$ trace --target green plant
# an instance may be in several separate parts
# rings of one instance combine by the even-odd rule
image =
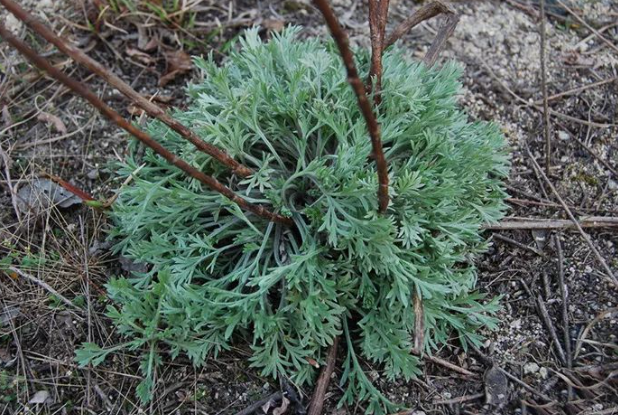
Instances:
[[[113,211],[116,252],[150,265],[149,272],[111,280],[107,288],[114,305],[107,311],[128,342],[108,350],[89,343],[77,354],[81,364],[100,363],[108,353],[123,348],[146,349],[141,367],[146,379],[137,391],[143,400],[149,400],[163,350],[173,357],[185,352],[197,365],[229,348],[233,340],[247,339],[253,351],[251,362],[267,376],[284,376],[301,385],[312,381],[315,371],[311,359],[323,364],[328,346],[340,335],[346,348],[341,384],[347,389],[342,401],[368,400],[368,412],[378,413],[394,408],[364,374],[368,363],[383,366],[387,378],[411,378],[418,373],[418,358],[411,354],[415,317],[412,297],[420,297],[424,312],[424,353],[430,353],[455,335],[463,345],[480,342],[476,328],[492,325],[496,302],[473,292],[477,278],[472,259],[487,247],[479,232],[482,224],[499,220],[505,209],[501,179],[507,175],[508,160],[498,126],[469,120],[457,105],[459,66],[450,63],[437,70],[409,60],[396,46],[385,53],[381,104],[378,108],[385,154],[389,164],[391,203],[385,215],[378,214],[377,177],[365,125],[334,44],[317,40],[297,40],[298,28],[289,28],[265,44],[254,29],[249,31],[221,67],[211,59],[195,59],[205,79],[187,89],[193,104],[175,117],[212,143],[256,171],[250,178],[239,180],[159,122],[149,124],[149,133],[194,166],[227,182],[250,201],[266,205],[294,220],[292,229],[258,218],[176,170],[148,149],[141,159],[134,144],[130,157],[116,168],[123,180],[144,164],[132,183],[123,189]],[[358,50],[358,64],[364,74],[369,70],[369,53]]]

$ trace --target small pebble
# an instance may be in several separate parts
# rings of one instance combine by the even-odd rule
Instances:
[[[523,369],[525,374],[529,374],[538,372],[540,368],[540,367],[538,364],[534,363],[528,363],[524,365]]]

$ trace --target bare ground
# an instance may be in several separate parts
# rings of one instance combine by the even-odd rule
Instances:
[[[117,354],[97,368],[79,369],[74,362],[74,350],[86,340],[110,347],[122,340],[103,314],[106,304],[104,285],[109,276],[125,272],[128,266],[109,254],[105,240],[106,216],[81,204],[65,208],[40,206],[32,210],[15,209],[10,187],[18,191],[44,172],[59,176],[100,199],[109,198],[120,185],[105,163],[124,154],[127,138],[77,98],[24,63],[5,43],[0,44],[0,147],[9,167],[0,159],[0,261],[8,258],[16,268],[58,292],[59,296],[13,271],[0,275],[0,413],[233,414],[279,389],[278,383],[261,377],[246,365],[247,350],[238,349],[197,369],[181,358],[169,363],[159,377],[156,400],[148,407],[140,409],[133,392],[140,379],[136,356]],[[538,1],[462,1],[453,5],[463,17],[443,56],[465,64],[463,102],[472,118],[498,121],[513,148],[513,168],[508,184],[512,207],[508,219],[568,219],[558,198],[562,198],[576,217],[593,216],[618,217],[618,84],[616,80],[618,65],[618,5],[612,1],[566,1],[584,24],[555,1],[548,1],[550,15],[547,24],[547,92],[550,97],[552,153],[550,181],[556,188],[555,194],[534,167],[529,153],[544,168],[544,150]],[[618,303],[615,285],[583,237],[575,230],[556,231],[518,229],[486,232],[494,243],[489,253],[479,259],[479,290],[503,297],[499,329],[487,333],[485,347],[481,351],[463,350],[455,340],[437,355],[473,373],[470,377],[431,363],[425,363],[423,376],[409,383],[391,383],[381,378],[378,367],[371,374],[386,394],[414,413],[472,414],[477,413],[618,414],[617,372],[618,368]],[[88,3],[22,1],[58,31],[65,33],[145,95],[162,95],[168,105],[183,107],[182,85],[195,74],[183,74],[162,88],[157,82],[167,72],[165,54],[182,48],[193,55],[213,50],[222,58],[231,39],[252,23],[276,30],[283,24],[302,24],[306,36],[327,34],[319,16],[304,0],[233,2],[231,7],[216,6],[217,2],[201,1],[194,28],[180,30],[148,15],[120,16],[109,13],[101,18],[97,36],[87,29],[87,16],[94,19]],[[60,67],[88,84],[125,116],[139,115],[114,92],[43,42],[27,38]],[[354,0],[334,0],[338,12],[356,44],[368,45],[365,2]],[[593,245],[614,274],[618,274],[617,236],[615,228],[587,229]],[[439,18],[412,31],[404,41],[413,55],[422,56],[438,27]],[[493,380],[492,363],[511,374],[502,404],[489,405],[485,392]],[[334,380],[327,395],[327,413],[363,413],[362,405],[335,409],[341,392]],[[391,25],[406,17],[417,6],[413,1],[392,1]],[[25,36],[18,23],[8,20],[6,24]],[[146,52],[138,50],[153,39],[154,48]],[[558,256],[557,239],[564,253]],[[305,390],[305,403],[312,392]]]

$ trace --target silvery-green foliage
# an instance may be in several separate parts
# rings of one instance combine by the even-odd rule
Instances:
[[[477,278],[472,259],[487,246],[480,235],[480,225],[500,220],[505,209],[501,180],[507,175],[508,161],[498,126],[470,120],[457,106],[459,67],[451,63],[434,70],[409,59],[396,47],[384,55],[383,101],[378,110],[384,148],[389,165],[391,202],[387,214],[378,215],[377,176],[366,127],[333,42],[297,39],[298,28],[289,28],[266,43],[251,29],[241,41],[241,48],[218,66],[212,58],[195,60],[204,80],[187,88],[192,102],[187,110],[173,114],[208,142],[228,151],[233,157],[255,170],[255,175],[241,180],[159,122],[149,123],[148,130],[152,136],[194,166],[219,178],[251,202],[263,204],[295,220],[292,230],[244,212],[228,200],[185,175],[149,150],[140,158],[135,151],[118,169],[122,180],[140,168],[113,208],[115,251],[151,267],[147,273],[112,280],[107,288],[114,303],[108,313],[129,342],[121,346],[146,351],[142,367],[146,379],[138,392],[145,401],[153,388],[153,374],[163,351],[174,357],[185,353],[197,366],[238,342],[247,341],[252,350],[251,364],[265,376],[285,376],[300,385],[312,382],[316,373],[309,359],[322,363],[335,336],[342,336],[344,402],[366,400],[368,412],[379,413],[394,408],[366,376],[368,365],[390,378],[413,378],[419,371],[417,357],[411,355],[415,316],[411,301],[415,292],[423,299],[425,325],[424,350],[427,354],[456,337],[463,344],[480,342],[476,329],[492,325],[496,304],[473,292]],[[81,363],[103,359],[108,351],[89,344],[79,353]],[[357,50],[358,66],[366,74],[369,54]]]

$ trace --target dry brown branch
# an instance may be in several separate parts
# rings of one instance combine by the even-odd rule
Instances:
[[[382,77],[383,71],[382,57],[384,50],[384,44],[386,24],[388,15],[389,0],[370,0],[369,5],[369,20],[372,52],[371,59],[371,65],[366,84],[367,93],[371,93],[373,85],[375,81],[375,87],[373,87],[374,97],[374,102],[377,107],[381,102]]]
[[[314,3],[322,14],[336,43],[347,71],[348,81],[352,87],[356,95],[360,109],[366,122],[368,130],[372,143],[373,155],[376,161],[379,181],[378,196],[379,204],[379,210],[382,214],[387,210],[389,202],[388,187],[389,182],[388,171],[388,167],[382,146],[380,128],[366,93],[364,85],[360,78],[354,62],[354,57],[349,46],[349,40],[347,34],[338,21],[327,0],[314,0]]]
[[[448,369],[457,373],[467,376],[474,376],[474,373],[468,370],[447,361],[443,359],[433,356],[428,355],[424,355],[422,358],[425,360]]]
[[[413,296],[413,306],[415,318],[415,324],[414,333],[415,331],[413,354],[417,355],[422,353],[424,346],[424,313],[422,299],[416,291]]]
[[[255,413],[266,404],[269,402],[278,402],[282,400],[283,396],[282,392],[276,392],[252,404],[246,408],[235,414],[238,415],[251,415]]]
[[[549,178],[551,166],[551,146],[550,123],[548,98],[546,64],[546,23],[545,0],[541,0],[540,3],[541,14],[540,19],[540,33],[541,37],[540,48],[540,60],[541,84],[543,99],[543,113],[544,135],[546,147],[545,148],[545,154],[546,158],[545,163],[546,174]]]
[[[533,253],[540,256],[544,256],[543,252],[533,247],[528,246],[513,239],[496,233],[492,235],[494,239],[496,239],[509,243],[520,248]]]
[[[562,345],[558,339],[557,333],[553,324],[541,295],[536,297],[536,303],[541,319],[545,326],[549,334],[549,336],[552,340],[557,354],[561,362],[565,365],[567,364],[566,356]]]
[[[194,145],[201,151],[211,156],[240,176],[246,177],[252,174],[252,170],[236,161],[225,152],[199,138],[195,133],[172,117],[156,104],[148,100],[117,76],[98,62],[91,58],[78,48],[61,39],[43,24],[14,2],[10,0],[0,0],[2,5],[35,32],[54,45],[60,50],[99,76],[131,100],[148,114],[164,123]]]
[[[570,370],[572,367],[572,356],[570,334],[570,327],[568,313],[568,305],[567,301],[568,297],[567,292],[567,288],[565,284],[564,271],[564,258],[559,235],[554,235],[554,244],[556,248],[558,256],[558,280],[561,299],[561,311],[562,323],[563,339],[565,344],[564,346],[567,362],[567,366]]]
[[[387,48],[391,46],[411,29],[424,21],[432,18],[442,13],[449,13],[450,9],[446,5],[439,1],[433,1],[422,6],[410,16],[396,27],[390,35],[383,48]]]
[[[322,369],[318,378],[310,404],[306,415],[321,415],[324,403],[325,395],[330,379],[335,367],[339,337],[334,337],[333,344],[330,348],[327,355],[327,364]]]
[[[37,67],[68,87],[75,93],[85,99],[104,115],[121,128],[128,132],[169,162],[183,171],[190,176],[206,185],[213,190],[223,195],[244,209],[270,221],[278,222],[289,226],[294,223],[290,219],[272,212],[260,205],[255,205],[242,198],[213,177],[209,176],[198,170],[166,149],[147,134],[123,118],[115,111],[103,102],[83,84],[71,78],[51,65],[48,61],[41,57],[37,53],[16,37],[0,23],[0,36],[29,60]]]
[[[452,36],[459,21],[459,16],[449,11],[446,15],[446,19],[444,25],[440,29],[424,58],[424,63],[429,67],[434,65],[440,53],[449,37]]]
[[[578,226],[582,228],[618,228],[618,217],[582,217],[577,220],[577,226],[572,220],[552,219],[507,220],[494,224],[484,226],[483,228],[487,230],[563,230],[576,229]]]
[[[595,246],[589,235],[585,232],[579,222],[575,217],[554,186],[544,173],[530,152],[529,148],[526,145],[526,152],[534,167],[550,188],[552,192],[562,206],[565,212],[584,239],[587,244],[594,254],[602,268],[604,269],[608,277],[615,287],[618,287],[618,280],[613,273]]]

